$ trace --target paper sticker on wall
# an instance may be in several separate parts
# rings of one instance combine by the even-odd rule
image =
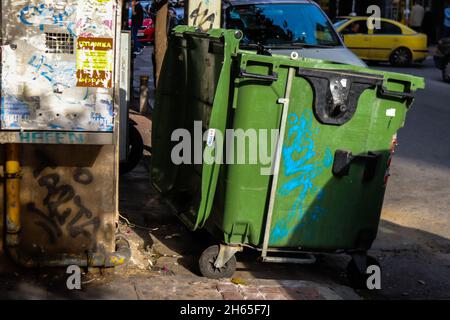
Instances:
[[[113,21],[112,17],[114,16],[114,0],[79,0],[78,3],[79,9],[77,13],[76,31],[77,35],[85,37],[113,36]]]
[[[95,38],[81,37],[77,39],[76,63],[77,67],[77,87],[87,87],[110,88],[112,87],[113,71],[113,38]]]
[[[22,1],[2,0],[2,32],[4,40],[11,44],[2,46],[1,65],[1,87],[0,126],[2,130],[74,131],[79,132],[112,132],[114,128],[114,92],[113,88],[114,60],[115,15],[116,0],[30,0]],[[31,136],[21,142],[32,143],[36,140]]]

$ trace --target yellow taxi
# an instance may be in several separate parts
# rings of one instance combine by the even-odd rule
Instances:
[[[418,33],[412,29],[396,21],[388,19],[381,18],[378,25],[373,28],[372,25],[373,21],[368,21],[369,17],[355,17],[339,17],[334,25],[335,29],[340,33],[343,38],[345,45],[363,60],[374,61],[385,61],[397,66],[405,66],[409,65],[413,62],[421,62],[425,60],[428,54],[427,37],[425,34]]]

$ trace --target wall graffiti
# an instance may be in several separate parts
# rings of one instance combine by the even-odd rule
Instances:
[[[114,38],[115,1],[111,0],[92,1],[88,0],[46,1],[23,1],[17,4],[11,0],[5,2],[3,7],[4,35],[13,46],[3,46],[2,51],[2,60],[1,85],[2,89],[1,110],[1,126],[6,130],[35,130],[109,132],[113,131],[114,115],[113,90],[109,88],[87,88],[77,84],[77,61],[84,58],[94,63],[86,63],[83,70],[95,77],[98,72],[99,54],[93,57],[77,51],[77,40],[81,36],[89,36],[95,38]],[[112,66],[113,53],[104,58]],[[113,72],[112,67],[108,69],[111,79]]]
[[[74,78],[76,71],[75,63],[61,62],[55,65],[50,64],[45,56],[41,55],[33,55],[27,64],[33,67],[33,76],[32,80],[37,80],[41,77],[49,82],[53,87],[55,91],[61,90],[63,88],[69,88],[75,84],[75,80]]]
[[[314,137],[318,133],[318,129],[313,127],[313,118],[312,111],[305,111],[300,117],[294,113],[290,114],[288,118],[288,129],[286,138],[282,153],[282,173],[287,180],[277,191],[277,197],[288,197],[295,193],[294,201],[291,208],[286,216],[278,221],[273,228],[271,235],[271,241],[281,241],[291,235],[304,226],[315,221],[325,212],[320,206],[316,205],[309,207],[310,202],[308,200],[315,199],[320,200],[324,195],[324,191],[315,185],[315,181],[326,169],[331,167],[333,162],[333,157],[330,149],[328,147],[323,154],[319,154],[316,148]]]
[[[61,27],[65,27],[70,34],[75,35],[74,29],[75,23],[67,20],[75,12],[74,8],[66,5],[60,5],[54,7],[41,3],[36,5],[27,5],[22,8],[19,13],[19,19],[22,24],[26,26],[33,26],[37,27],[43,32],[45,25],[52,25]]]
[[[84,135],[74,132],[19,132],[19,139],[21,143],[33,143],[54,144],[82,144],[85,142]]]
[[[60,175],[55,172],[56,166],[46,155],[41,152],[37,152],[35,156],[43,162],[47,163],[37,167],[33,174],[39,186],[46,189],[46,194],[40,205],[33,202],[27,203],[27,211],[39,217],[34,223],[48,234],[50,244],[55,244],[59,238],[63,236],[65,230],[70,237],[75,238],[81,236],[91,240],[98,231],[100,227],[100,218],[94,215],[92,211],[84,205],[81,197],[77,192],[76,185],[85,187],[90,185],[94,181],[94,177],[91,171],[86,168],[76,168],[71,178],[76,184],[65,183]],[[53,172],[43,174],[44,170],[50,168]]]
[[[193,1],[193,10],[189,14],[189,24],[197,27],[204,31],[211,29],[214,27],[220,27],[216,21],[217,16],[218,17],[217,21],[221,20],[220,19],[220,1],[216,3],[217,2],[211,2],[208,0],[200,0],[197,5]]]
[[[65,28],[67,32],[73,36],[94,36],[100,34],[104,34],[113,30],[113,21],[111,18],[113,7],[113,1],[79,1],[80,10],[76,10],[76,4],[49,4],[41,3],[34,5],[26,5],[21,8],[19,12],[19,22],[26,27],[37,27],[40,31],[44,31],[45,26],[53,26]]]

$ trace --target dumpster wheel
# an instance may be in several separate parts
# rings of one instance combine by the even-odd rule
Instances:
[[[379,262],[375,258],[371,256],[366,255],[362,257],[365,261],[363,263],[360,259],[356,259],[356,257],[352,257],[351,261],[347,264],[346,274],[351,286],[355,289],[367,289],[367,281],[370,275],[370,274],[366,273],[367,267],[373,265],[380,267]]]
[[[217,245],[213,245],[204,250],[199,259],[199,265],[200,273],[205,277],[213,279],[226,278],[230,278],[234,273],[236,269],[236,258],[233,254],[226,263],[221,267],[216,267],[215,264],[217,259],[219,255],[219,251],[220,247]]]

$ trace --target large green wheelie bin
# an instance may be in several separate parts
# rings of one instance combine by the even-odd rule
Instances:
[[[216,29],[202,34],[189,27],[180,26],[172,31],[158,84],[153,120],[152,153],[152,183],[160,191],[183,222],[192,230],[204,228],[216,238],[218,245],[206,249],[200,258],[200,269],[203,275],[210,277],[230,277],[235,270],[236,262],[234,254],[246,246],[259,250],[263,261],[313,263],[315,252],[350,253],[356,271],[364,275],[366,265],[373,262],[366,255],[376,237],[394,142],[398,130],[403,126],[406,114],[413,101],[415,89],[425,88],[423,79],[407,75],[377,71],[366,68],[292,56],[264,55],[239,49],[241,31]],[[259,156],[254,162],[255,132],[258,132],[257,149],[265,151],[271,163]],[[212,156],[215,161],[206,161],[206,155]]]

